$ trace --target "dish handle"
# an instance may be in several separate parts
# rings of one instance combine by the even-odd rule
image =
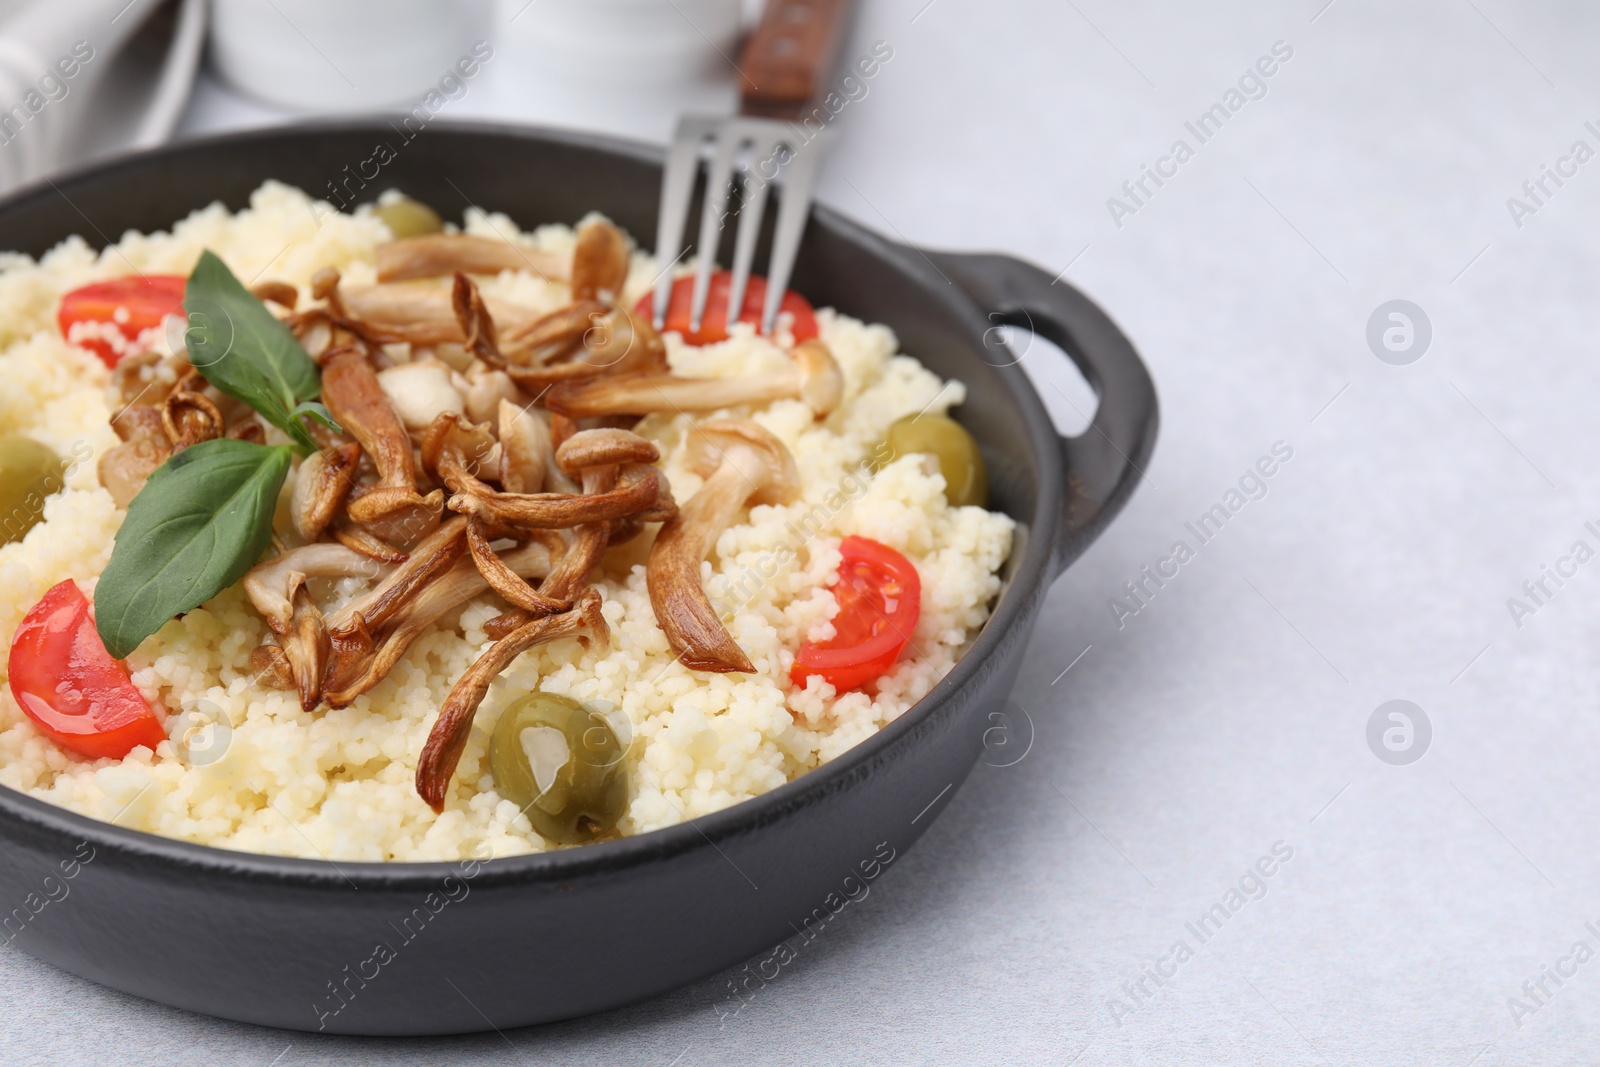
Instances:
[[[1075,288],[1028,262],[1001,254],[928,252],[930,260],[980,305],[995,323],[1028,329],[1054,343],[1071,358],[1098,396],[1098,406],[1090,427],[1078,436],[1060,438],[1066,481],[1065,513],[1056,538],[1056,574],[1065,569],[1114,517],[1144,474],[1156,437],[1159,419],[1157,396],[1150,374],[1128,339],[1103,311]]]

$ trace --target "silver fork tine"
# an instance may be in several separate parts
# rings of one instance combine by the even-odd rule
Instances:
[[[718,141],[708,172],[699,237],[696,246],[697,261],[690,319],[690,330],[699,331],[708,297],[710,278],[716,264],[718,237],[727,205],[734,161],[742,140],[731,124],[723,124],[718,130]]]
[[[697,173],[700,147],[706,136],[714,132],[721,120],[713,118],[686,116],[679,121],[665,167],[660,204],[656,250],[661,272],[656,281],[653,310],[654,326],[659,329],[663,326],[673,284],[672,267],[686,250],[682,242],[695,178]]]
[[[766,296],[759,333],[770,335],[796,259],[810,204],[818,167],[828,132],[824,128],[810,141],[794,150],[792,162],[788,165],[769,266]]]
[[[762,134],[751,142],[751,166],[747,169],[744,184],[744,199],[740,211],[739,227],[737,232],[728,307],[727,325],[731,328],[738,320],[744,301],[756,245],[772,179],[762,177],[756,173],[756,167],[763,159],[774,158],[781,139],[769,129],[751,132]]]
[[[770,336],[799,250],[819,166],[830,131],[820,130],[801,146],[792,139],[793,128],[773,120],[758,118],[725,119],[691,116],[680,119],[668,157],[663,180],[656,251],[662,272],[655,281],[653,323],[662,329],[673,289],[672,267],[688,250],[682,242],[704,140],[714,139],[696,249],[697,260],[690,312],[690,330],[700,329],[709,297],[710,279],[716,265],[718,238],[727,210],[736,161],[741,151],[749,145],[753,166],[784,148],[787,154],[780,167],[785,185],[775,230],[759,333]],[[773,178],[755,174],[761,183],[753,188],[746,180],[746,201],[741,207],[729,297],[728,326],[736,322],[747,292],[755,252]]]

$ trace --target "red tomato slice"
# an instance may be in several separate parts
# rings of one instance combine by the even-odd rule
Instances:
[[[10,686],[17,703],[33,722],[56,743],[83,756],[121,758],[140,744],[153,749],[167,737],[161,721],[132,682],[125,664],[110,657],[97,632],[90,603],[71,579],[56,584],[28,613],[14,635],[8,665]]]
[[[90,285],[68,293],[63,297],[58,313],[58,322],[63,336],[70,339],[72,326],[79,323],[105,324],[115,328],[124,345],[104,336],[85,336],[74,342],[93,351],[110,367],[114,367],[143,330],[158,326],[168,314],[181,314],[186,279],[180,276],[148,275],[127,277]]]
[[[823,642],[806,642],[800,649],[790,673],[791,683],[803,688],[809,675],[819,675],[839,692],[860,687],[888,673],[913,634],[920,614],[920,578],[914,565],[901,554],[876,541],[851,535],[841,542],[842,559],[838,582],[831,588],[840,609],[834,619],[835,637]]]
[[[719,270],[712,273],[705,310],[699,331],[690,331],[690,314],[693,298],[694,280],[692,276],[681,277],[674,282],[663,330],[679,332],[687,344],[704,345],[727,339],[728,334],[726,326],[732,278],[731,271]],[[786,312],[792,314],[791,329],[796,344],[818,336],[818,328],[812,306],[805,298],[789,289],[780,303],[780,315]],[[738,321],[759,324],[767,292],[767,282],[764,277],[750,276]],[[635,313],[648,319],[653,316],[654,293],[648,293],[636,304]]]

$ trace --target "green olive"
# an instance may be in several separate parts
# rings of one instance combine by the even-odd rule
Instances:
[[[539,833],[551,841],[570,845],[591,841],[612,831],[628,807],[628,785],[623,763],[625,749],[604,717],[577,701],[556,694],[533,692],[517,700],[501,714],[490,741],[490,763],[497,791],[522,809]]]
[[[441,232],[443,225],[441,218],[431,207],[418,201],[403,197],[375,207],[375,213],[389,228],[396,239],[405,238]]]
[[[63,488],[64,465],[59,457],[48,447],[30,438],[19,435],[0,436],[0,544],[19,541],[42,520],[45,500]]]
[[[886,448],[880,450],[880,460],[874,464],[875,470],[906,453],[928,453],[934,457],[946,482],[946,497],[951,506],[986,506],[988,498],[988,482],[985,464],[974,439],[968,431],[953,419],[940,415],[918,415],[900,419],[890,426],[885,439]]]

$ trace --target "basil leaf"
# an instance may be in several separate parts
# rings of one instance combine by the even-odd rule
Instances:
[[[326,406],[316,401],[305,401],[296,406],[290,413],[290,418],[300,422],[308,418],[317,421],[335,433],[343,433],[342,429]]]
[[[291,463],[292,449],[221,438],[185,448],[156,470],[132,502],[116,538],[112,556],[96,587],[94,597],[97,629],[109,653],[122,659],[170,619],[200,605],[239,579],[260,557],[270,540],[277,497]]]
[[[186,285],[184,304],[189,323],[184,336],[191,364],[222,393],[247,404],[309,451],[317,446],[298,419],[291,414],[302,401],[312,400],[321,393],[318,369],[287,326],[274,317],[214,253],[204,250]]]

